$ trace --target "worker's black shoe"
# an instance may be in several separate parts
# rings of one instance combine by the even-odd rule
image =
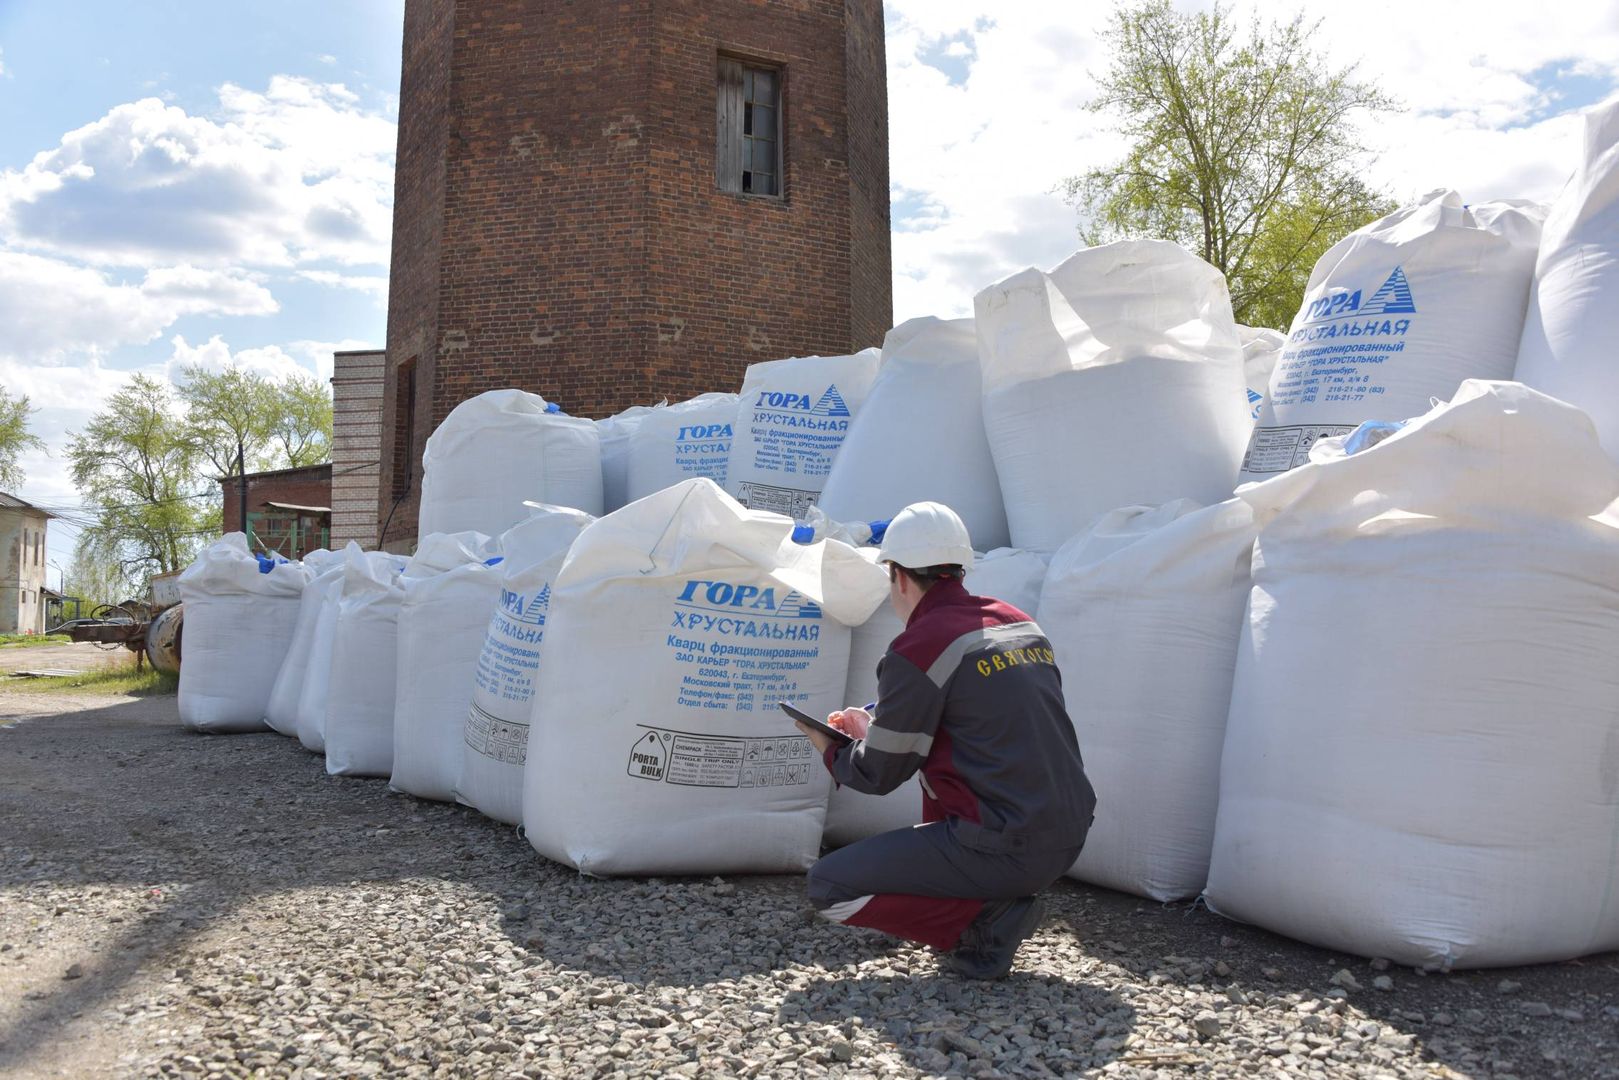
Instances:
[[[947,970],[964,977],[987,980],[999,979],[1010,971],[1017,949],[1037,928],[1044,914],[1043,904],[1035,896],[1012,900],[988,902],[978,916],[963,934],[957,948],[942,958],[941,963]]]

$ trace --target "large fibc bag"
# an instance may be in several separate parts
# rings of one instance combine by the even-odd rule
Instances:
[[[600,439],[594,422],[565,415],[539,395],[508,388],[484,393],[458,404],[428,439],[424,454],[418,535],[477,531],[495,537],[526,518],[523,502],[531,500],[578,508],[594,515],[603,512],[603,486]]]
[[[1251,417],[1256,423],[1268,393],[1270,378],[1288,338],[1282,332],[1266,328],[1256,328],[1237,324],[1237,330],[1243,353],[1243,366],[1247,400]]]
[[[499,598],[501,578],[500,543],[478,532],[431,535],[424,539],[401,575],[403,593],[397,618],[397,659],[391,788],[420,798],[454,802],[461,771],[465,720],[472,698],[477,663],[489,617]]]
[[[701,874],[802,871],[819,853],[830,776],[809,743],[776,707],[784,699],[817,716],[844,704],[850,625],[864,622],[887,592],[885,573],[840,541],[795,545],[790,519],[745,509],[707,479],[697,478],[643,499],[589,526],[576,540],[551,595],[523,792],[523,826],[539,853],[591,874]]]
[[[1609,505],[1619,493],[1619,467],[1604,455],[1589,418],[1571,406],[1517,384],[1468,380],[1453,399],[1367,449],[1346,454],[1356,440],[1329,440],[1297,471],[1241,491],[1259,520],[1249,612],[1239,650],[1222,763],[1219,804],[1206,900],[1218,912],[1324,947],[1424,967],[1470,967],[1548,962],[1619,948],[1619,663],[1619,518]]]
[[[375,553],[345,552],[344,579],[334,631],[323,737],[327,771],[330,775],[388,777],[392,771],[394,714],[397,667],[397,620],[403,596],[402,575],[408,560],[387,561],[374,558]]]
[[[1070,877],[1163,902],[1197,896],[1206,882],[1219,790],[1219,770],[1237,648],[1250,584],[1249,564],[1255,532],[1253,510],[1237,499],[1205,508],[1190,500],[1114,511],[1057,552],[1046,577],[1037,618],[1053,647],[1062,673],[1065,699],[1097,798],[1097,814]]]
[[[272,687],[265,714],[266,724],[278,733],[297,738],[297,711],[325,589],[319,583],[323,575],[342,565],[342,553],[325,549],[318,549],[305,555],[301,561],[309,579],[303,587],[297,617],[289,647]]]
[[[604,512],[612,512],[632,500],[628,494],[628,470],[631,440],[643,420],[662,406],[633,406],[614,415],[595,422],[601,449]]]
[[[627,501],[634,501],[688,479],[705,477],[724,487],[740,398],[736,393],[707,393],[655,411],[636,428],[627,451]]]
[[[266,730],[265,717],[271,691],[292,640],[307,572],[299,563],[252,554],[243,533],[230,533],[206,547],[178,579],[186,619],[185,656],[179,679],[178,706],[181,722],[190,729],[208,733],[234,733]]]
[[[319,579],[328,583],[311,641],[309,661],[298,703],[296,728],[301,745],[312,753],[325,754],[328,709],[342,601],[350,576],[349,566],[358,559],[370,563],[369,575],[398,574],[408,560],[404,555],[362,550],[358,544],[351,541],[341,552],[344,561]]]
[[[849,356],[794,358],[751,364],[745,373],[727,468],[724,488],[748,508],[774,512],[802,520],[817,501],[854,415],[861,407],[877,373],[881,353],[874,347]]]
[[[595,519],[580,511],[554,506],[529,505],[530,519],[508,531],[500,540],[503,555],[499,591],[475,637],[478,643],[469,706],[462,709],[459,753],[461,765],[455,797],[493,819],[514,825],[521,823],[524,766],[552,587],[570,548],[581,531]]]
[[[1457,192],[1441,190],[1347,235],[1318,259],[1269,386],[1243,462],[1243,481],[1263,480],[1304,463],[1315,440],[1349,433],[1367,420],[1400,421],[1426,413],[1433,399],[1448,400],[1464,378],[1505,379],[1512,376],[1545,208],[1524,201],[1465,206]]]
[[[964,521],[976,549],[1004,547],[1008,541],[1005,510],[983,423],[982,378],[973,319],[940,320],[932,317],[912,319],[887,333],[878,374],[858,414],[853,418],[817,504],[833,521],[888,520],[912,502],[937,501],[951,507]]]
[[[828,846],[840,846],[884,832],[917,824],[922,820],[922,791],[919,778],[914,776],[885,796],[874,796],[846,786],[835,786],[828,801],[824,840]],[[963,583],[970,593],[1002,600],[1032,616],[1040,598],[1042,581],[1046,572],[1046,560],[1036,553],[1000,548],[979,557]],[[866,621],[851,632],[850,666],[844,704],[863,707],[877,700],[877,665],[904,627],[887,600]],[[863,548],[860,553],[875,561],[877,548]]]
[[[1170,241],[1128,241],[1081,250],[1050,273],[1029,269],[980,292],[975,301],[977,334],[983,367],[985,424],[1002,491],[1012,546],[1051,553],[1113,508],[1189,497],[1211,503],[1230,496],[1251,425],[1244,402],[1243,359],[1223,275]]]
[[[1619,339],[1619,101],[1618,97],[1585,113],[1583,152],[1577,169],[1550,209],[1539,250],[1522,339],[1519,346],[1515,379],[1575,405],[1591,415],[1608,456],[1619,459],[1619,358],[1614,345]]]

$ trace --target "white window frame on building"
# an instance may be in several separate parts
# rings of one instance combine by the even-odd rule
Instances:
[[[779,200],[784,197],[785,154],[783,137],[786,71],[783,67],[719,54],[717,72],[717,144],[716,165],[718,186],[723,191]]]

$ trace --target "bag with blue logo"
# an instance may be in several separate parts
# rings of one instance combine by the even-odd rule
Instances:
[[[855,414],[861,408],[877,374],[881,353],[875,348],[847,356],[791,358],[749,365],[745,374],[723,488],[747,508],[770,511],[801,520],[817,502]]]
[[[430,534],[422,542],[401,576],[404,591],[398,615],[393,757],[390,787],[426,799],[453,801],[461,772],[464,724],[473,693],[476,668],[490,615],[499,597],[501,577],[500,543],[480,533]]]
[[[263,567],[242,533],[231,533],[209,545],[178,578],[184,610],[184,660],[180,672],[178,707],[182,724],[194,730],[212,733],[263,731],[270,693],[292,641],[307,573],[301,564],[278,559]]]
[[[461,770],[454,789],[457,799],[491,818],[514,825],[521,821],[523,773],[537,678],[552,586],[572,543],[593,518],[586,513],[566,508],[531,504],[525,508],[531,518],[508,531],[498,540],[504,560],[497,566],[499,586],[484,616],[473,673],[470,703],[461,710],[460,741],[457,752]]]
[[[1242,481],[1264,480],[1305,463],[1315,442],[1349,433],[1365,420],[1398,421],[1425,414],[1434,400],[1449,400],[1463,380],[1512,378],[1546,207],[1518,200],[1466,205],[1457,192],[1440,190],[1344,237],[1318,260],[1274,371],[1243,461]]]
[[[803,871],[819,854],[830,776],[810,745],[776,706],[784,700],[820,717],[844,705],[851,625],[863,623],[888,593],[886,574],[838,540],[797,545],[790,518],[744,508],[708,479],[693,479],[648,497],[588,526],[575,542],[551,592],[523,789],[523,822],[528,839],[543,855],[595,875]]]
[[[705,477],[724,487],[740,398],[734,393],[708,393],[662,408],[645,417],[632,434],[627,453],[626,502],[631,502],[691,478]]]

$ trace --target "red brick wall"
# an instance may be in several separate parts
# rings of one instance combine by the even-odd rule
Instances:
[[[543,394],[576,415],[603,416],[634,403],[737,388],[747,363],[793,355],[840,352],[879,343],[890,322],[885,84],[880,0],[408,0],[384,418],[392,417],[397,365],[417,358],[417,453],[436,424],[461,400],[484,391],[513,385]],[[715,179],[715,69],[721,52],[785,65],[785,198],[777,200],[720,192]],[[379,518],[393,508],[392,477],[400,468],[392,430],[385,432]],[[415,494],[399,505],[387,535],[392,542],[415,535]]]
[[[300,469],[279,471],[268,474],[249,474],[247,498],[249,513],[258,513],[266,501],[302,506],[331,507],[331,464],[324,464]],[[224,533],[241,531],[240,498],[237,478],[220,479]]]

